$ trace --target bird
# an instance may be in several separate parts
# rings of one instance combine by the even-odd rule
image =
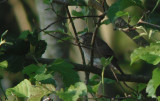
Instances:
[[[117,58],[116,58],[114,53],[112,49],[108,46],[108,44],[98,37],[96,35],[95,40],[95,42],[93,48],[94,46],[94,57],[92,58],[94,58],[93,62],[94,60],[93,64],[94,66],[99,67],[101,66],[101,62],[100,59],[101,57],[110,58],[113,56],[113,58],[110,65],[111,66],[117,69],[120,73],[124,75],[124,73],[121,69],[118,64]],[[93,34],[92,32],[87,32],[87,33],[80,35],[79,36],[80,43],[82,44],[81,47],[82,45],[82,49],[87,60],[90,61],[91,53],[91,42]]]

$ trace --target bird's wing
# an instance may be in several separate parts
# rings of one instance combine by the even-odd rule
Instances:
[[[108,45],[107,43],[106,43],[102,40],[98,38],[96,38],[95,41],[95,47],[98,47],[96,48],[95,48],[95,52],[97,52],[97,54],[101,57],[106,57],[107,58],[113,56],[114,54],[112,50]]]

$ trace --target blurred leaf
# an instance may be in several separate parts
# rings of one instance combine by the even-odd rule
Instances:
[[[104,67],[108,66],[111,62],[112,58],[113,60],[113,55],[111,58],[107,58],[107,59],[103,57],[101,59],[101,63],[103,66]]]
[[[44,32],[48,34],[49,33],[55,33],[66,34],[65,30],[61,28],[62,29],[58,29],[51,31],[46,31]]]
[[[146,88],[147,85],[143,83],[139,83],[137,86],[138,90],[138,94],[139,93]]]
[[[75,16],[84,16],[83,12],[79,11],[79,12],[75,10],[72,10],[72,15]]]
[[[103,24],[107,25],[110,24],[110,20],[108,19],[106,20],[105,20],[100,24],[102,25]]]
[[[68,41],[72,38],[70,36],[68,37],[64,37],[57,41],[59,42],[59,43]]]
[[[92,91],[95,93],[97,93],[99,88],[101,84],[101,80],[99,83],[93,86],[90,87],[92,87]]]
[[[160,68],[156,68],[156,70],[155,68],[152,74],[152,78],[147,85],[146,92],[149,94],[147,95],[151,97],[154,98],[156,97],[155,93],[158,86],[160,86],[160,75],[159,77],[160,72]]]
[[[26,39],[27,39],[28,35],[32,33],[28,30],[27,31],[23,31],[18,38],[23,40]]]
[[[107,84],[115,83],[115,80],[110,79],[106,78],[104,78],[104,83]]]
[[[31,85],[30,80],[29,82],[26,78],[25,80],[21,82],[16,86],[12,88],[7,89],[6,93],[9,97],[9,95],[13,95],[13,94],[17,96],[17,97],[21,97],[28,98],[28,100],[26,101],[40,101],[42,98],[44,96],[51,93],[52,91],[56,91],[55,90],[54,86],[49,84],[47,85],[39,85],[33,86],[35,85]]]
[[[123,10],[131,6],[137,6],[141,8],[144,8],[142,4],[142,1],[140,0],[119,0],[113,4],[109,7],[109,9],[107,13],[108,19],[109,17],[110,22],[113,22],[116,18],[126,15],[128,15],[128,13],[125,13]]]
[[[58,60],[55,60],[53,64],[49,67],[48,66],[48,71],[52,71],[60,73],[63,79],[65,86],[68,86],[66,87],[70,86],[70,85],[75,83],[79,81],[79,77],[76,71],[73,69],[75,67],[73,65],[69,63],[64,61],[65,60],[60,59],[56,59]]]
[[[61,90],[56,92],[57,95],[64,101],[77,101],[78,98],[80,98],[80,96],[83,96],[87,94],[87,88],[85,84],[81,82],[76,83],[73,87],[72,85],[66,90],[68,91],[63,91],[63,89],[61,89]]]
[[[34,77],[37,81],[41,81],[46,80],[53,77],[51,74],[38,74]]]
[[[119,17],[125,16],[129,16],[129,13],[127,12],[122,11],[118,11],[116,14],[117,19]]]
[[[86,0],[69,0],[69,5],[76,6],[77,5],[81,5],[85,6],[86,5],[86,1],[85,3]]]
[[[132,64],[138,60],[141,59],[151,64],[156,65],[160,62],[160,43],[151,43],[150,46],[142,47],[136,49],[132,52],[131,57],[131,64]]]
[[[8,66],[8,62],[7,61],[3,61],[1,62],[0,63],[0,68],[7,68]]]
[[[27,66],[23,69],[22,73],[25,74],[27,74],[30,78],[31,79],[35,77],[35,76],[39,74],[43,74],[47,71],[46,70],[44,66],[39,66],[32,64]]]
[[[45,4],[49,4],[53,2],[53,0],[44,0],[43,1]]]

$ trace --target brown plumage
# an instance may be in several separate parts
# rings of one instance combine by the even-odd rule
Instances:
[[[96,62],[99,66],[100,58],[103,57],[108,58],[113,56],[113,58],[111,62],[111,66],[112,65],[118,69],[121,74],[124,74],[122,70],[120,68],[117,62],[117,60],[115,56],[114,57],[114,52],[112,50],[107,44],[108,43],[106,43],[101,39],[99,37],[95,37],[94,52],[94,65],[96,65]],[[91,33],[86,33],[80,36],[79,35],[80,41],[81,43],[82,41],[82,48],[86,57],[89,62],[90,60],[91,48],[90,44],[91,46],[91,41],[93,33],[89,32]]]

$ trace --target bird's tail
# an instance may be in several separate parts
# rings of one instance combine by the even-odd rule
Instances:
[[[117,62],[117,59],[114,57],[111,62],[114,67],[123,75],[125,75],[125,74],[120,67]]]

